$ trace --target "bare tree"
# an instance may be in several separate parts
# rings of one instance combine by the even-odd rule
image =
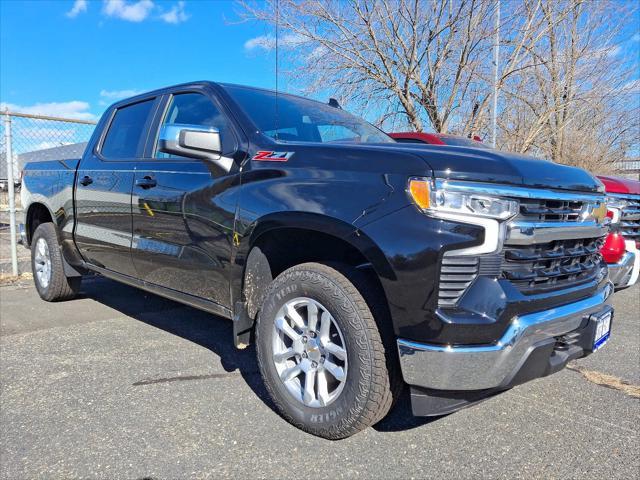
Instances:
[[[363,109],[376,112],[378,123],[401,116],[411,128],[420,131],[426,126],[445,133],[451,125],[473,113],[473,106],[462,100],[480,95],[481,89],[475,83],[479,76],[479,69],[484,68],[492,31],[487,20],[493,8],[491,0],[437,0],[426,2],[422,0],[349,0],[344,1],[310,0],[280,0],[278,19],[275,0],[269,0],[265,3],[243,3],[247,17],[279,24],[285,39],[283,52],[307,92],[325,91],[331,85],[331,93]]]
[[[336,97],[383,127],[392,130],[408,127],[417,131],[428,129],[467,135],[488,133],[489,107],[493,81],[491,50],[494,32],[495,0],[288,0],[257,2],[241,0],[244,18],[264,21],[279,27],[281,54],[298,91]],[[637,108],[633,108],[630,63],[619,55],[618,38],[633,5],[604,0],[596,2],[583,0],[524,0],[502,2],[501,45],[501,65],[497,88],[501,91],[498,145],[505,149],[542,156],[564,163],[579,164],[593,170],[606,171],[614,160],[624,156],[634,142],[637,149]],[[275,45],[272,37],[262,37],[263,47],[270,49]]]
[[[540,3],[540,15],[543,25],[536,41],[525,45],[527,67],[523,74],[515,75],[502,85],[503,101],[500,119],[502,148],[546,157],[558,162],[581,166],[595,172],[610,172],[634,142],[638,144],[638,100],[630,85],[633,73],[633,64],[624,55],[617,41],[628,10],[628,5],[605,2],[588,2],[580,0],[545,0]]]

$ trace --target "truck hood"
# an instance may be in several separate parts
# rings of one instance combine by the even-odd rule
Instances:
[[[452,146],[445,148],[438,146],[415,144],[403,144],[401,148],[405,151],[410,149],[414,154],[420,156],[431,168],[436,177],[450,179],[508,184],[538,188],[544,188],[591,192],[603,192],[602,183],[586,171],[580,168],[557,164],[552,162],[522,155],[495,150]]]

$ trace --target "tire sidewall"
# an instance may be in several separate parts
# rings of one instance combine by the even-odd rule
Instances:
[[[364,322],[348,294],[328,277],[319,272],[307,270],[299,270],[284,273],[276,279],[268,291],[262,308],[259,313],[257,328],[257,348],[258,362],[267,387],[277,405],[281,407],[292,422],[306,430],[315,431],[340,430],[341,424],[349,423],[349,419],[359,417],[365,406],[371,387],[371,368],[372,356]],[[343,389],[338,398],[325,407],[307,407],[293,397],[280,379],[272,359],[272,346],[275,317],[280,308],[288,301],[299,297],[307,297],[319,302],[330,312],[341,331],[347,352],[347,378]]]
[[[32,272],[35,286],[42,299],[49,300],[52,296],[52,291],[55,278],[58,273],[58,269],[62,268],[60,259],[58,257],[58,245],[52,225],[48,224],[42,224],[37,227],[34,233],[32,241],[31,256],[31,260]],[[47,287],[43,287],[40,282],[36,273],[35,262],[35,253],[39,239],[43,239],[47,244],[49,251],[49,255],[51,263],[51,270],[49,283]]]

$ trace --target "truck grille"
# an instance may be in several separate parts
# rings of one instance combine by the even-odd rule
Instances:
[[[537,222],[576,222],[581,220],[584,208],[584,203],[580,201],[554,200],[545,199],[520,199],[520,212],[517,219],[528,221]]]
[[[620,233],[627,239],[636,241],[636,243],[640,242],[640,195],[620,196],[630,203],[621,211],[620,220]]]
[[[594,279],[600,270],[601,256],[599,252],[602,242],[602,238],[558,240],[542,244],[524,245],[507,245],[504,249],[504,260],[502,268],[502,276],[511,281],[522,293],[527,294],[541,293],[547,290],[565,288]]]
[[[438,307],[453,308],[478,277],[485,276],[507,280],[524,295],[530,295],[565,289],[600,280],[605,273],[600,248],[608,231],[607,224],[592,214],[604,203],[604,195],[520,188],[485,186],[488,193],[519,201],[519,212],[505,225],[506,233],[501,251],[491,254],[475,255],[445,254],[442,259],[439,282]],[[640,205],[636,205],[624,218],[628,221],[622,226],[637,238],[640,233]]]

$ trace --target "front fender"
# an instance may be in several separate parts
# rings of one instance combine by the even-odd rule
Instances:
[[[253,246],[257,244],[261,236],[269,232],[280,229],[295,229],[320,233],[334,237],[348,244],[356,250],[370,263],[376,274],[393,280],[394,273],[388,260],[379,247],[362,231],[351,224],[339,219],[320,214],[305,212],[275,212],[264,216],[249,225],[242,236],[237,236],[237,253],[235,265],[242,265],[242,271],[238,271],[232,284],[232,297],[237,301],[242,298],[243,280],[248,256]]]

